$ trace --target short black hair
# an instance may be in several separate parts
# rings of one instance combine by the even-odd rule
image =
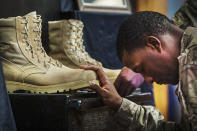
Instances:
[[[122,59],[123,51],[125,50],[128,52],[145,46],[145,37],[150,35],[157,36],[165,34],[166,32],[170,32],[170,24],[173,24],[173,22],[164,15],[161,14],[157,12],[149,11],[143,11],[141,12],[137,12],[129,16],[121,25],[119,29],[117,40],[117,51],[119,59],[122,61]]]

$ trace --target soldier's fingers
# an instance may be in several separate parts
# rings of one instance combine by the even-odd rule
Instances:
[[[118,92],[120,96],[124,96],[125,90],[125,86],[124,88],[121,84],[121,86],[118,90],[117,92]]]
[[[90,65],[80,65],[81,70],[82,69],[91,70],[97,71],[99,67],[98,66]]]
[[[111,84],[107,76],[104,71],[100,68],[97,70],[97,74],[103,86],[104,85]]]
[[[99,85],[92,83],[94,82],[89,82],[91,88],[101,95],[102,97],[104,93],[104,89],[102,89]]]
[[[134,87],[130,88],[132,87],[128,87],[128,89],[125,93],[124,96],[127,96],[133,93],[136,88]]]
[[[114,84],[115,88],[118,90],[120,87],[122,82],[120,77],[118,76],[115,81]]]
[[[81,69],[92,70],[96,71],[97,74],[102,84],[102,85],[109,84],[110,83],[108,78],[102,69],[103,68],[97,67],[99,66],[89,65],[81,65],[80,67]]]

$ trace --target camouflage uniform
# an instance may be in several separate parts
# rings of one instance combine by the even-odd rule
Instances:
[[[186,26],[193,26],[197,27],[197,0],[187,0],[184,4],[180,10],[176,13],[173,19],[176,25],[183,29],[186,28],[183,35],[181,42],[181,53],[178,58],[179,64],[179,85],[176,91],[182,110],[182,119],[180,124],[175,123],[173,122],[165,121],[163,116],[155,107],[147,106],[141,106],[134,103],[124,98],[120,108],[114,115],[116,124],[116,129],[119,131],[197,131],[197,28],[189,27]]]
[[[172,19],[176,25],[183,29],[186,29],[188,26],[197,27],[197,0],[187,0],[183,5],[177,12],[175,15]]]

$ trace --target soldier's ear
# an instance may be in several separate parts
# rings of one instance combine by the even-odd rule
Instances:
[[[153,36],[147,36],[145,40],[146,44],[147,47],[151,48],[151,49],[159,52],[160,53],[162,49],[161,42],[157,37]]]

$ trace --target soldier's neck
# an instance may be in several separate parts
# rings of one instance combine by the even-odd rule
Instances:
[[[184,30],[183,30],[180,28],[174,25],[171,25],[171,27],[174,33],[173,33],[175,41],[174,44],[176,45],[174,46],[175,48],[174,47],[175,55],[177,58],[180,54],[181,50],[181,41],[183,36]]]

